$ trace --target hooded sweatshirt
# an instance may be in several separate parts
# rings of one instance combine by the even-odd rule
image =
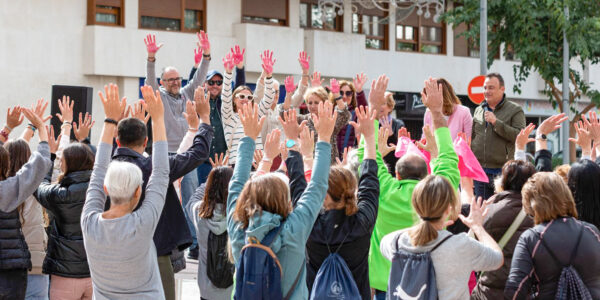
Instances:
[[[199,250],[198,263],[198,272],[197,279],[201,297],[205,299],[217,300],[222,299],[230,299],[232,293],[233,285],[225,289],[216,287],[207,276],[207,272],[206,267],[207,263],[208,237],[210,231],[217,236],[227,231],[227,221],[223,204],[216,204],[214,209],[212,218],[208,219],[202,218],[198,215],[199,209],[202,205],[206,187],[206,183],[202,183],[197,189],[186,206],[186,211],[189,217],[193,220],[195,227]]]
[[[438,295],[438,299],[469,299],[469,292],[468,283],[470,275],[473,270],[478,271],[487,271],[495,269],[500,266],[502,259],[502,253],[484,245],[475,239],[468,237],[466,233],[462,233],[453,236],[448,239],[435,250],[431,253],[431,257],[435,272]],[[381,243],[381,252],[384,257],[390,261],[393,259],[396,247],[394,243],[396,236],[400,235],[397,247],[406,251],[416,253],[428,252],[451,233],[446,230],[440,230],[436,239],[422,246],[413,246],[410,240],[407,230],[400,230],[389,234],[384,237]]]

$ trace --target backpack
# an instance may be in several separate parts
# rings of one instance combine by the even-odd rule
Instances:
[[[574,248],[569,261],[567,264],[562,264],[540,236],[541,243],[546,249],[556,264],[562,268],[561,274],[558,283],[555,299],[559,300],[577,299],[588,300],[592,300],[591,294],[576,270],[572,265],[573,260],[577,252],[584,230],[584,226],[581,226],[577,242]]]
[[[327,243],[327,247],[330,253],[328,257],[323,262],[317,273],[314,281],[309,299],[314,300],[322,299],[357,300],[361,299],[359,291],[352,274],[349,269],[344,259],[337,253],[342,246],[347,236],[346,236],[335,252],[332,254]]]
[[[291,295],[298,283],[303,269],[303,264],[300,269],[292,286],[284,298],[282,292],[281,281],[283,272],[280,262],[270,247],[283,228],[283,224],[269,231],[260,243],[255,237],[248,237],[248,243],[241,249],[241,258],[236,267],[236,274],[234,299],[275,299],[289,299]]]
[[[397,235],[394,241],[395,253],[393,257],[390,275],[388,283],[388,290],[386,298],[388,300],[402,299],[403,300],[416,300],[420,299],[429,300],[438,300],[435,272],[430,254],[453,235],[449,235],[443,239],[428,252],[418,253],[411,252],[398,248],[398,241],[401,235]]]
[[[228,232],[225,232],[219,235],[214,234],[213,232],[209,230],[207,246],[206,275],[215,287],[223,289],[230,287],[233,283],[233,279],[234,265],[230,263],[227,253]]]

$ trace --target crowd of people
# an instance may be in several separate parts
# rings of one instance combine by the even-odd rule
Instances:
[[[363,73],[350,80],[331,79],[326,86],[319,72],[310,73],[310,56],[299,52],[300,82],[286,76],[283,86],[273,78],[277,54],[266,49],[260,56],[262,71],[254,90],[245,84],[245,50],[236,45],[222,57],[223,72],[210,68],[212,57],[208,35],[200,31],[189,81],[184,86],[178,69],[166,66],[157,79],[155,66],[160,45],[153,34],[145,37],[147,74],[141,100],[129,106],[113,83],[98,93],[104,111],[102,132],[96,144],[87,137],[94,122],[88,113],[74,121],[73,100],[67,97],[58,100],[60,131],[48,125],[47,100],[8,109],[0,143],[0,299],[175,299],[175,274],[186,266],[186,259],[198,259],[198,285],[201,299],[536,299],[600,299],[600,155],[600,122],[593,111],[574,126],[578,135],[570,140],[583,150],[578,162],[553,168],[547,137],[569,118],[562,114],[551,116],[538,125],[526,124],[523,108],[506,98],[504,80],[498,72],[486,75],[484,101],[472,113],[457,97],[450,82],[442,78],[425,80],[421,96],[426,109],[422,136],[416,139],[392,113],[396,102],[387,90],[389,78],[383,74],[371,82],[368,94],[363,88],[368,81]],[[535,161],[528,161],[525,149],[529,142],[535,142]],[[25,119],[29,122],[20,137],[9,136]],[[29,142],[36,133],[40,137],[36,152],[30,150]],[[286,89],[284,100],[279,104],[280,88]]]

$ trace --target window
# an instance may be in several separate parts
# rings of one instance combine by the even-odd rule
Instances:
[[[441,54],[445,53],[445,25],[441,23],[435,23],[432,16],[426,18],[417,14],[415,9],[407,17],[402,19],[396,23],[396,50],[399,51],[420,52],[425,53]]]
[[[479,50],[479,46],[474,39],[463,36],[457,36],[460,34],[468,30],[470,26],[466,24],[462,23],[455,27],[453,31],[454,37],[454,56],[472,57],[477,58],[480,56]],[[500,58],[498,50],[494,56],[495,60]],[[506,55],[509,55],[508,51]]]
[[[330,6],[323,7],[325,11],[324,16],[319,8],[317,0],[301,0],[300,7],[300,27],[304,28],[328,30],[341,32],[343,29],[343,20],[342,16],[338,15],[334,8]]]
[[[387,49],[388,24],[388,19],[385,14],[385,12],[376,8],[372,9],[366,9],[359,7],[358,12],[352,15],[352,32],[364,34],[366,35],[366,47],[370,49]]]
[[[255,23],[271,25],[288,26],[288,0],[242,0],[242,22],[249,23]]]
[[[124,26],[124,16],[123,11],[124,5],[123,0],[88,0],[87,3],[87,25],[99,25],[120,26]]]
[[[204,0],[175,0],[171,1],[151,0],[139,0],[139,12],[140,16],[139,23],[140,28],[172,31],[197,32],[205,29],[204,22],[205,18],[204,15],[205,11]]]

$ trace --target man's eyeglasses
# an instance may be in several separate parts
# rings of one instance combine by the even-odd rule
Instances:
[[[221,86],[223,82],[223,80],[209,80],[207,81],[208,85],[212,86],[214,85]]]
[[[350,97],[352,96],[354,92],[352,91],[340,91],[340,95],[343,96],[345,95],[346,97]]]
[[[254,98],[254,96],[252,95],[239,94],[235,96],[241,100],[243,100],[247,99],[248,101],[252,101]]]
[[[177,81],[181,81],[182,79],[182,77],[177,77],[173,78],[164,79],[162,80],[167,82],[170,83]]]

